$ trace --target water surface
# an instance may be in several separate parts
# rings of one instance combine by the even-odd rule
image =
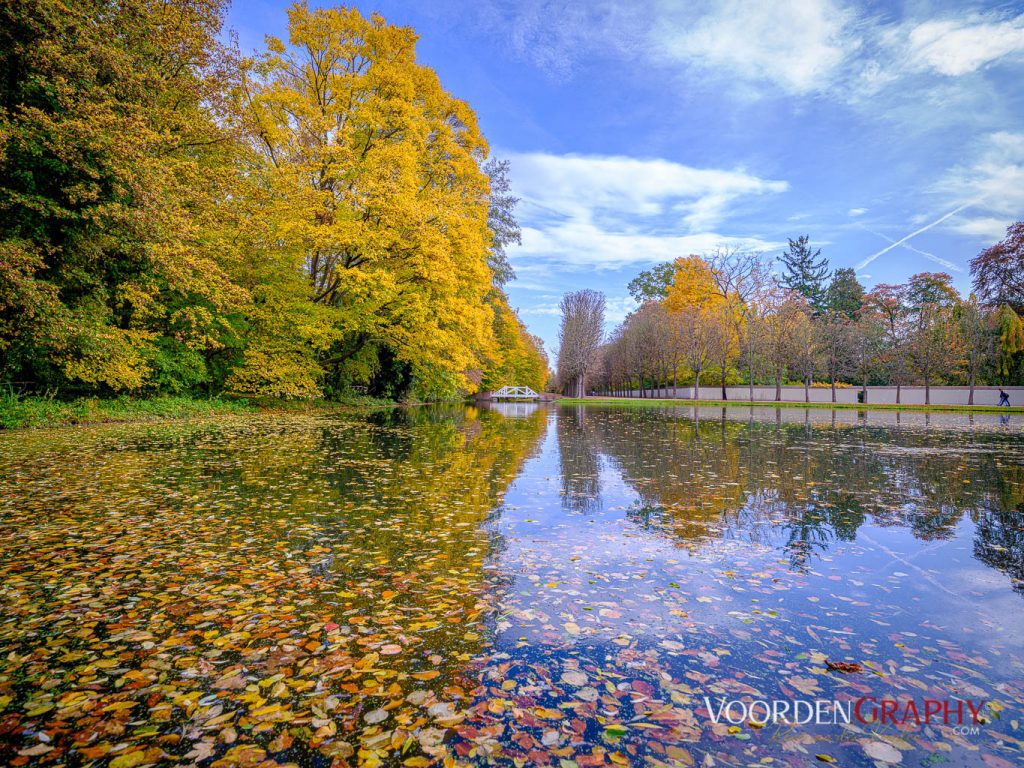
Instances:
[[[485,411],[470,407],[422,408],[343,416],[281,416],[15,433],[0,436],[0,762],[17,765],[196,763],[200,765],[498,763],[512,765],[848,765],[923,764],[1008,766],[1024,762],[1024,602],[1024,444],[1019,417],[810,410],[581,407],[551,408],[513,404]],[[978,726],[841,723],[795,725],[715,722],[705,700],[969,701],[983,708]]]

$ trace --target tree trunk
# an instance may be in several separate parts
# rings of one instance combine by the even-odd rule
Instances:
[[[694,396],[694,400],[697,401],[700,399],[699,386],[699,377],[700,373],[698,369],[695,373]]]
[[[969,396],[968,405],[974,405],[975,383],[975,376],[973,370],[970,375],[969,384]]]
[[[925,380],[926,400],[925,404],[930,406],[930,381],[928,377],[926,377]]]
[[[776,396],[775,398],[776,402],[781,402],[782,371],[778,370],[776,377]]]
[[[834,374],[831,377],[831,402],[834,403],[836,402],[836,380]]]
[[[752,403],[754,400],[754,386],[752,374],[752,342],[748,337],[747,371],[748,375],[749,398]]]
[[[896,404],[901,404],[901,382],[897,381]]]
[[[805,403],[810,403],[809,391],[810,393],[810,377],[806,377],[804,382],[805,384]]]

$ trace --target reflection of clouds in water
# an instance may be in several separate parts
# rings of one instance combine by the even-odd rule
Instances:
[[[544,479],[531,477],[529,469],[516,484],[516,514],[502,517],[515,542],[506,552],[523,572],[542,571],[553,579],[570,579],[579,590],[580,571],[586,569],[603,574],[587,587],[599,588],[607,574],[625,573],[631,569],[678,570],[665,564],[673,552],[708,562],[739,556],[774,558],[784,552],[790,568],[805,572],[821,557],[833,557],[840,541],[857,541],[858,530],[869,517],[905,532],[921,553],[952,538],[970,537],[972,526],[957,530],[971,503],[953,504],[932,486],[943,471],[919,462],[991,456],[993,445],[896,445],[885,451],[882,441],[888,430],[861,430],[861,441],[814,433],[809,440],[803,430],[775,432],[775,424],[754,424],[752,432],[726,419],[705,418],[701,425],[663,413],[574,408],[558,410],[557,440],[536,461]],[[554,473],[561,474],[562,513],[553,510],[546,499]],[[648,583],[634,578],[629,585],[641,595]],[[929,436],[900,430],[911,441]],[[587,522],[564,516],[582,513]],[[720,589],[712,579],[703,588]],[[914,498],[914,503],[895,504],[901,499]],[[708,503],[715,495],[726,503]],[[857,490],[840,487],[852,481]]]
[[[491,550],[486,568],[499,586],[492,623],[497,656],[482,663],[487,680],[517,680],[516,695],[554,707],[570,706],[574,693],[559,682],[563,670],[581,670],[590,682],[607,670],[617,692],[638,682],[651,688],[656,699],[678,705],[694,691],[720,690],[769,697],[848,694],[850,682],[871,695],[897,697],[911,690],[936,698],[951,696],[997,697],[1018,709],[1024,697],[1014,686],[1014,656],[1024,642],[1024,617],[1005,577],[1024,550],[1015,537],[1024,487],[1017,440],[993,429],[899,427],[737,419],[727,413],[695,421],[671,412],[557,408],[541,450],[528,460],[490,524],[501,533],[503,548]],[[812,671],[827,658],[879,664],[885,674],[848,678]],[[696,755],[730,749],[701,735],[699,718],[690,735]],[[619,700],[621,719],[640,717],[631,694]],[[627,738],[641,747],[661,735],[632,728]],[[908,764],[928,753],[905,733],[911,746],[902,748]],[[750,741],[758,756],[775,754],[770,743]],[[608,696],[600,682],[586,696]]]
[[[976,561],[972,549],[979,532],[971,516],[1002,487],[1003,505],[1020,497],[1022,485],[994,457],[1009,462],[1017,447],[1003,437],[870,428],[844,434],[781,425],[705,420],[700,424],[651,412],[560,411],[556,435],[526,467],[511,489],[499,525],[509,542],[495,566],[515,579],[500,598],[495,628],[502,673],[555,702],[573,690],[558,695],[561,670],[608,670],[616,687],[649,680],[660,701],[687,702],[695,693],[717,691],[764,698],[843,695],[851,682],[865,695],[906,698],[909,690],[935,698],[955,695],[1018,702],[1011,656],[1024,646],[1024,615],[1004,576]],[[885,674],[848,677],[812,671],[829,659],[876,663]],[[730,745],[698,739],[700,713],[693,734],[695,754],[728,751]],[[906,733],[905,762],[926,756]],[[771,746],[750,741],[758,756],[771,754]],[[639,718],[625,698],[619,716]],[[563,496],[585,490],[587,506]],[[877,450],[891,440],[898,450]]]

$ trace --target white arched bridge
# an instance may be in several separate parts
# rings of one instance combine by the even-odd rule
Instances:
[[[491,398],[498,400],[508,399],[511,400],[536,400],[540,397],[538,393],[526,386],[505,386],[500,389],[492,393]]]

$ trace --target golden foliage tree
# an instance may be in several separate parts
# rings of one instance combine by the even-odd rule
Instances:
[[[684,356],[695,377],[695,396],[699,397],[699,371],[712,364],[719,369],[723,398],[730,367],[738,357],[740,336],[744,321],[742,303],[735,290],[728,288],[723,292],[722,283],[713,264],[699,255],[676,259],[673,281],[668,289],[664,304],[672,317],[678,318],[685,330],[680,339],[686,352]]]
[[[485,390],[494,390],[506,385],[513,386],[527,386],[538,392],[544,391],[549,376],[548,360],[541,340],[530,334],[516,313],[509,305],[507,297],[501,289],[495,288],[487,298],[494,311],[493,329],[495,340],[495,349],[492,359],[484,370],[481,387]]]
[[[253,62],[244,78],[240,106],[251,145],[265,160],[264,183],[271,193],[265,212],[282,269],[303,275],[307,303],[328,311],[312,313],[307,327],[285,344],[273,333],[276,347],[255,340],[246,354],[246,364],[234,380],[254,386],[275,381],[277,365],[290,366],[304,359],[306,391],[312,391],[318,367],[327,371],[359,356],[368,346],[383,345],[411,369],[425,391],[446,392],[473,386],[466,374],[481,367],[492,351],[492,307],[484,301],[492,283],[488,257],[493,235],[488,227],[489,177],[481,170],[488,151],[470,107],[446,93],[433,70],[416,63],[414,31],[344,8],[312,10],[304,3],[289,8],[289,40],[268,39],[269,52]]]

